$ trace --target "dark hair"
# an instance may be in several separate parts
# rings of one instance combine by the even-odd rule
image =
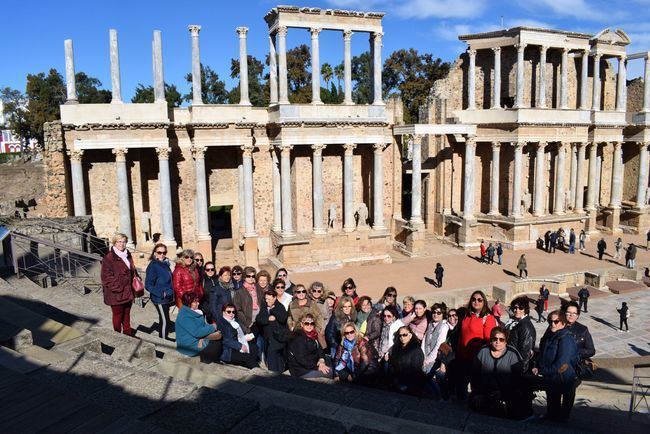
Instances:
[[[471,294],[467,306],[469,313],[473,313],[473,310],[471,304],[471,300],[476,294],[481,295],[481,296],[483,300],[483,306],[479,314],[479,317],[483,317],[489,314],[488,304],[487,299],[483,291],[477,290]]]
[[[276,279],[278,278],[278,274],[282,271],[283,272],[288,276],[288,272],[286,268],[280,268],[276,271],[275,278]]]
[[[267,295],[272,296],[277,298],[277,293],[274,289],[270,289],[265,291],[264,292],[265,297]]]
[[[269,272],[265,270],[261,270],[257,273],[256,277],[256,281],[259,281],[260,277],[266,277],[267,279],[267,284],[270,283],[271,279],[270,273],[267,273]]]
[[[281,284],[285,285],[285,281],[279,278],[276,278],[273,282],[271,286],[272,289],[275,290],[276,285]]]
[[[341,286],[341,290],[344,295],[347,288],[345,287],[349,285],[351,285],[355,295],[356,297],[356,285],[354,281],[351,277],[348,277],[348,278],[344,280]]]
[[[227,308],[232,308],[236,310],[236,306],[234,304],[230,303],[227,303],[223,305],[221,310],[222,312],[222,313],[226,311]]]
[[[577,310],[578,315],[580,315],[581,312],[579,304],[575,301],[571,301],[563,305],[561,309],[562,313],[565,314],[567,310],[568,307],[575,307]]]
[[[158,243],[154,245],[152,252],[149,258],[150,261],[155,259],[155,251],[156,251],[158,247],[164,247],[167,252],[167,246],[163,243]]]
[[[507,343],[508,337],[509,339],[509,334],[508,330],[501,326],[496,326],[491,330],[490,335],[490,340],[491,340],[498,334],[503,334]]]
[[[387,307],[386,305],[382,311],[382,317],[384,313],[388,311],[389,312],[396,318],[398,318],[398,313],[396,307],[392,305],[388,305]]]
[[[444,303],[434,303],[431,307],[431,312],[435,311],[436,309],[440,309],[442,313],[443,319],[446,319],[447,317],[447,313],[448,313],[446,304]],[[451,309],[454,310],[456,309]]]
[[[196,293],[192,291],[188,291],[188,292],[183,293],[181,298],[182,300],[183,305],[190,307],[192,302],[201,300],[200,299],[200,298],[197,293]]]
[[[226,272],[232,273],[232,269],[228,266],[223,266],[219,269],[218,274],[219,277]]]
[[[561,322],[566,325],[567,323],[565,312],[564,312],[560,310],[555,310],[551,312],[550,312],[547,317],[550,323],[550,319],[552,315],[556,315]]]
[[[390,286],[386,288],[380,300],[380,303],[385,304],[385,300],[387,295],[391,293],[395,293],[394,302],[395,306],[397,303],[397,291],[395,287],[391,286]]]
[[[236,265],[232,267],[232,272],[238,271],[242,273],[243,275],[243,269],[240,265]]]
[[[518,307],[524,310],[525,314],[529,314],[530,309],[529,308],[529,302],[528,298],[524,296],[520,296],[512,300],[510,304],[511,309],[514,309],[514,307]]]
[[[367,296],[364,295],[364,296],[359,297],[358,301],[355,307],[357,311],[361,311],[361,307],[364,301],[368,301],[371,305],[372,308],[372,301],[371,297]]]

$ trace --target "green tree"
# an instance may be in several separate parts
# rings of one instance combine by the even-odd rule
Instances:
[[[307,45],[303,44],[287,51],[287,73],[289,93],[289,99],[291,103],[307,103],[311,102],[311,59],[310,50]]]
[[[224,104],[228,102],[228,92],[226,91],[225,82],[219,79],[219,75],[208,66],[201,65],[201,88],[202,100],[204,104]],[[183,97],[187,102],[192,101],[192,90],[190,87],[190,92]],[[191,86],[192,82],[192,74],[188,73],[185,77],[186,80]]]
[[[29,129],[29,137],[37,139],[40,144],[43,144],[43,123],[60,119],[60,105],[64,104],[66,99],[66,92],[63,77],[58,73],[56,69],[51,69],[47,75],[43,72],[36,74],[27,74],[26,94],[28,101],[27,105],[26,118]]]
[[[342,85],[341,87],[341,82],[344,78],[344,67],[343,63],[340,63],[340,64],[334,67],[333,73],[337,80],[337,90],[338,94],[342,94],[343,92]]]
[[[372,80],[370,74],[370,67],[372,60],[369,51],[367,51],[358,56],[354,56],[351,61],[351,74],[353,82],[354,82],[352,95],[355,102],[359,104],[367,104],[372,103],[372,91],[373,93]]]
[[[77,72],[75,76],[77,95],[79,103],[109,103],[112,98],[111,91],[99,88],[103,85],[100,80],[94,77],[90,77],[83,72]]]
[[[323,80],[325,83],[325,88],[328,89],[330,88],[330,81],[331,81],[333,77],[333,73],[332,66],[328,63],[323,63],[321,67],[321,73]]]
[[[135,90],[135,94],[131,100],[132,103],[154,103],[154,91],[153,86],[145,86],[139,82]],[[182,97],[175,85],[169,85],[165,83],[165,98],[167,102],[168,108],[180,107],[182,101]]]
[[[264,64],[254,56],[248,55],[248,69],[249,91],[249,98],[252,105],[258,107],[268,106],[270,98],[268,94],[268,84],[266,88],[263,82],[264,76]],[[239,84],[229,92],[228,100],[232,104],[237,104],[240,100],[240,87]],[[231,59],[231,78],[235,78],[239,77],[239,59]]]
[[[6,87],[0,90],[0,98],[4,104],[4,112],[6,123],[6,127],[12,131],[17,136],[22,139],[25,139],[29,137],[29,128],[26,111],[27,100],[25,96],[21,91],[13,89],[9,87]]]

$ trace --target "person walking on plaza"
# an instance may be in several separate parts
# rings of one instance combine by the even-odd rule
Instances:
[[[544,241],[545,251],[548,253],[550,253],[550,244],[551,232],[549,229],[544,235]]]
[[[540,295],[536,301],[535,302],[535,310],[538,315],[537,323],[539,323],[543,321],[546,321],[546,319],[543,315],[544,309],[544,302],[545,304],[544,298]]]
[[[526,278],[528,278],[527,263],[525,256],[525,254],[522,254],[519,259],[517,266],[517,268],[519,271],[519,278],[522,278],[522,274],[526,274]]]
[[[548,311],[548,302],[550,294],[550,292],[544,283],[540,289],[539,293],[542,298],[544,302],[544,306],[543,311]]]
[[[622,258],[621,253],[623,246],[622,239],[619,237],[616,241],[614,247],[615,245],[615,253],[613,258],[616,259],[620,259]]]
[[[629,269],[635,268],[635,261],[637,250],[636,244],[630,243],[627,250],[627,257],[626,264],[627,268],[631,268]]]
[[[650,244],[650,230],[649,230],[646,235],[646,251],[648,251]]]
[[[556,231],[550,233],[550,252],[552,253],[556,253],[556,249],[558,240],[558,232],[554,232]]]
[[[481,264],[482,263],[487,263],[487,250],[485,244],[483,240],[481,240],[480,247]]]
[[[575,232],[573,228],[570,229],[569,240],[569,253],[574,254],[575,254],[575,249],[576,237]]]
[[[498,264],[501,265],[502,265],[503,247],[501,242],[498,242],[496,248],[496,252],[498,260]]]
[[[587,306],[590,293],[587,287],[586,286],[581,289],[580,289],[578,293],[579,301],[579,306],[580,310],[586,313],[588,313]]]
[[[438,288],[442,287],[443,277],[444,273],[444,269],[440,263],[437,263],[436,266],[434,273],[435,271],[436,284]]]
[[[630,310],[626,302],[622,302],[622,305],[620,309],[617,309],[620,319],[620,324],[619,331],[623,333],[623,324],[625,324],[626,330],[624,331],[629,332],[628,322],[627,321],[630,315]]]
[[[602,260],[604,254],[607,247],[607,245],[603,237],[597,244],[598,258],[600,260]]]
[[[490,265],[494,264],[495,246],[491,243],[490,242],[487,248],[487,256],[488,262]]]
[[[579,235],[579,249],[580,251],[584,251],[585,249],[586,238],[586,234],[584,230],[581,230],[580,234]]]

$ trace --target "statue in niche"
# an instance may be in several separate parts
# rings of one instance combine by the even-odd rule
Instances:
[[[523,212],[528,213],[530,210],[531,205],[532,201],[532,195],[529,191],[527,186],[526,189],[522,196],[522,200]]]
[[[646,190],[645,204],[650,204],[650,187],[647,187]]]
[[[367,221],[368,219],[368,209],[365,203],[361,203],[357,209],[356,213],[355,214],[357,221],[357,228],[364,228],[368,227]]]
[[[149,212],[143,212],[141,218],[141,231],[143,234],[145,242],[151,240],[151,228],[150,223],[151,213]]]
[[[328,227],[333,229],[334,227],[337,216],[337,209],[335,204],[331,202],[328,212]]]
[[[564,209],[565,211],[570,209],[570,193],[569,191],[565,191],[564,196]]]

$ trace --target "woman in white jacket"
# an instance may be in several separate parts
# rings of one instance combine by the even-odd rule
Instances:
[[[398,317],[397,311],[395,307],[389,305],[382,310],[382,329],[380,338],[378,342],[378,353],[380,357],[387,361],[389,356],[389,354],[394,342],[395,334],[399,329],[399,328],[404,326],[403,322]]]
[[[446,308],[445,304],[436,303],[431,307],[432,319],[427,328],[422,344],[422,349],[425,356],[423,366],[423,370],[427,375],[429,388],[435,399],[440,399],[440,389],[436,381],[436,371],[438,370],[440,363],[436,363],[438,360],[438,355],[440,347],[446,340],[450,327],[446,320]]]

